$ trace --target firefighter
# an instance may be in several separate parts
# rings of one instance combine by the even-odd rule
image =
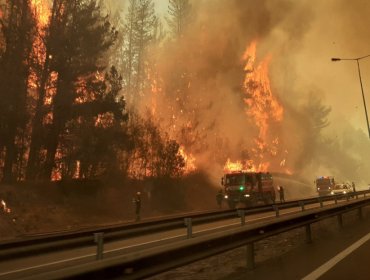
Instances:
[[[222,208],[222,203],[223,197],[222,188],[221,191],[220,189],[216,195],[216,198],[217,204],[220,209]]]
[[[283,186],[279,186],[279,190],[278,188],[279,192],[279,196],[280,200],[281,203],[285,202],[284,191],[284,190]]]
[[[135,205],[135,211],[136,217],[136,221],[140,221],[141,203],[141,193],[139,192],[137,192],[135,197],[133,198],[133,202]]]

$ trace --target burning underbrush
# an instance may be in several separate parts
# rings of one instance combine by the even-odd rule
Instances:
[[[94,180],[87,181],[81,180],[76,180],[65,182],[39,183],[20,183],[13,185],[2,185],[0,189],[0,201],[4,201],[6,211],[0,211],[0,223],[1,239],[9,239],[26,235],[62,231],[76,230],[101,225],[107,225],[134,221],[135,215],[132,200],[136,192],[140,191],[142,195],[142,219],[184,212],[214,209],[216,205],[215,200],[215,188],[204,173],[192,173],[181,179],[154,179],[121,181],[112,179],[102,181]]]

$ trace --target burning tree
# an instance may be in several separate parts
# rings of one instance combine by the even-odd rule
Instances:
[[[0,101],[0,151],[2,151],[3,173],[3,181],[8,182],[15,180],[16,162],[23,163],[22,143],[25,139],[26,126],[29,115],[29,110],[27,102],[28,84],[28,80],[31,71],[30,66],[30,60],[35,28],[35,22],[31,8],[30,1],[24,0],[19,0],[15,1],[1,1],[0,12],[0,41]]]
[[[43,38],[45,55],[42,64],[42,70],[37,93],[37,104],[35,112],[27,172],[29,178],[35,177],[38,163],[42,163],[43,174],[37,174],[46,179],[50,178],[55,164],[55,159],[61,148],[61,139],[68,134],[68,123],[88,115],[97,115],[112,112],[117,116],[117,110],[121,116],[125,104],[115,98],[116,92],[111,96],[105,96],[105,78],[99,74],[107,67],[102,60],[104,54],[114,43],[117,33],[105,17],[101,15],[100,8],[95,1],[76,1],[54,0],[49,21]],[[45,116],[49,116],[50,121],[45,121]],[[117,105],[122,109],[116,110]]]
[[[271,128],[271,126],[275,126],[283,120],[283,108],[276,97],[272,92],[268,72],[271,56],[268,56],[256,65],[256,48],[257,44],[254,40],[247,48],[243,56],[245,63],[245,76],[243,88],[245,94],[246,114],[249,120],[251,120],[257,128],[258,135],[254,140],[254,147],[250,149],[248,155],[251,157],[246,160],[247,169],[254,169],[258,171],[265,171],[270,167],[275,160],[275,164],[271,167],[276,170],[280,165],[281,161],[285,163],[284,157],[284,151],[280,146],[279,139]]]

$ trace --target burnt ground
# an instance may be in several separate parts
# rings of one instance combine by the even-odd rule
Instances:
[[[257,280],[272,279],[279,280],[300,279],[320,265],[318,255],[322,256],[327,245],[333,250],[337,250],[341,246],[346,246],[344,241],[353,242],[357,237],[370,231],[370,213],[369,209],[364,210],[364,219],[360,221],[355,211],[343,215],[343,219],[344,227],[339,230],[336,217],[321,221],[312,225],[312,234],[313,244],[306,244],[305,228],[294,230],[265,239],[255,243],[255,258],[256,268],[252,270],[246,269],[246,247],[240,248],[215,256],[148,278],[146,280],[168,280],[172,279],[183,280],[206,280],[210,279],[225,280],[231,280],[252,279]],[[310,251],[315,251],[314,257],[305,256]]]
[[[4,212],[0,204],[0,240],[8,240],[33,235],[90,228],[97,226],[120,224],[135,221],[135,208],[132,200],[137,191],[141,191],[142,206],[141,215],[143,219],[193,211],[202,211],[216,209],[215,195],[218,189],[209,182],[205,175],[199,174],[194,174],[181,180],[169,180],[125,181],[112,179],[103,181],[76,181],[61,183],[22,183],[11,185],[0,185],[0,202],[4,200],[11,213]]]

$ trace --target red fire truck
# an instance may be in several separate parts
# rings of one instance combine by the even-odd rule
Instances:
[[[322,176],[317,178],[316,178],[315,182],[317,191],[319,195],[319,196],[330,195],[331,191],[333,190],[335,185],[335,181],[333,177],[327,176]]]
[[[258,172],[239,171],[235,172],[226,173],[221,179],[221,183],[224,187],[224,198],[227,202],[230,208],[234,209],[238,203],[243,203],[246,207],[250,207],[256,205],[259,201],[263,201],[266,204],[271,204],[275,202],[275,190],[273,184],[273,179],[271,174],[267,172]]]

